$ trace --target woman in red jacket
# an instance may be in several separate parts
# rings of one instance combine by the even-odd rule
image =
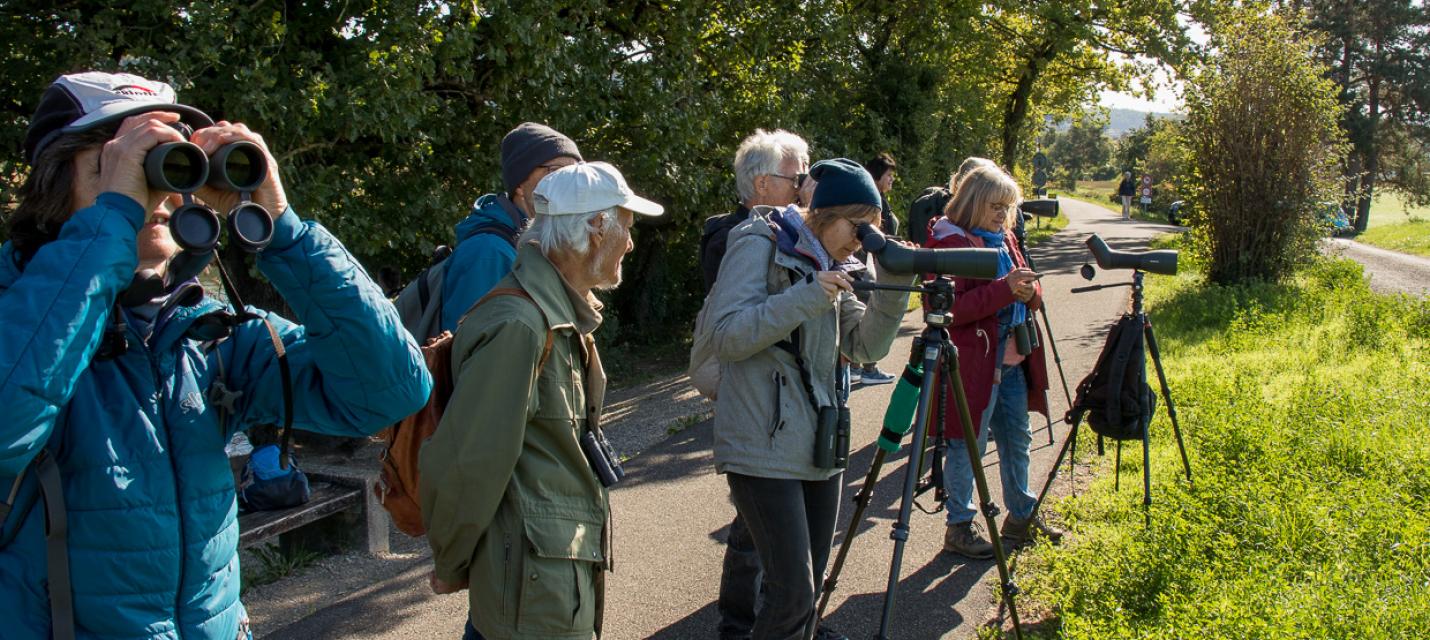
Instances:
[[[1027,483],[1031,436],[1028,415],[1030,409],[1046,414],[1047,371],[1041,347],[1020,354],[1014,331],[1037,332],[1032,313],[1041,305],[1041,291],[1034,274],[1018,250],[1011,231],[1021,196],[1018,185],[998,167],[979,167],[960,182],[943,215],[932,228],[927,245],[932,248],[988,247],[1000,249],[999,277],[992,281],[956,277],[951,338],[958,350],[960,376],[975,423],[980,456],[985,450],[990,430],[998,447],[1004,502],[1007,512],[1000,534],[1011,546],[1030,543],[1035,530],[1056,543],[1063,533],[1045,524],[1032,512],[1037,499]],[[957,411],[947,411],[943,431],[949,445],[944,472],[948,493],[945,550],[971,558],[992,558],[992,545],[982,537],[974,523],[973,478],[962,435],[963,428]],[[944,380],[946,398],[954,398],[948,381]]]

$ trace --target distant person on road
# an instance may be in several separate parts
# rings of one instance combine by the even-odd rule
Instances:
[[[1037,499],[1028,486],[1031,434],[1028,418],[1029,408],[1046,414],[1047,373],[1042,346],[1021,355],[1015,345],[1014,332],[1041,304],[1041,290],[1010,232],[1022,194],[1013,179],[997,167],[980,167],[971,171],[962,181],[942,220],[934,227],[930,245],[935,248],[997,248],[1001,255],[997,280],[955,278],[951,339],[957,348],[960,375],[968,400],[970,415],[975,416],[978,452],[984,453],[990,430],[998,447],[1004,502],[1008,512],[1001,529],[1001,536],[1015,547],[1030,542],[1035,530],[1056,542],[1063,533],[1042,522],[1032,511]],[[980,560],[993,557],[993,547],[980,533],[974,521],[973,470],[964,445],[962,424],[957,411],[948,411],[942,428],[949,447],[944,472],[948,494],[945,551]],[[946,382],[945,392],[950,399],[954,395]]]
[[[877,224],[882,200],[871,176],[859,164],[843,158],[816,163],[809,173],[817,181],[809,208],[759,209],[730,233],[727,253],[723,271],[708,300],[715,350],[722,365],[714,426],[716,470],[726,476],[737,512],[748,527],[764,568],[763,599],[749,636],[756,640],[797,639],[814,630],[819,640],[833,640],[844,637],[826,628],[814,629],[815,599],[829,556],[839,506],[842,469],[816,466],[814,456],[817,415],[837,410],[845,401],[844,367],[838,366],[841,353],[856,361],[874,361],[886,353],[895,336],[907,303],[907,293],[881,291],[873,294],[867,307],[852,296],[849,258],[860,245],[855,231],[858,224]],[[880,271],[880,282],[907,285],[913,278]]]
[[[467,638],[508,639],[590,638],[601,632],[606,570],[610,568],[611,536],[608,488],[615,480],[601,476],[613,460],[597,442],[605,442],[599,427],[607,382],[593,335],[603,318],[593,291],[611,289],[621,284],[621,260],[633,247],[630,231],[635,215],[661,216],[663,207],[634,194],[616,168],[596,161],[559,168],[543,178],[531,194],[536,219],[522,237],[513,268],[471,312],[452,339],[453,394],[435,434],[420,453],[420,502],[435,566],[429,582],[437,594],[470,589]]]
[[[1132,199],[1136,195],[1137,185],[1137,181],[1133,179],[1131,171],[1125,171],[1122,179],[1118,187],[1118,194],[1121,199],[1123,207],[1122,216],[1125,221],[1130,219]]]

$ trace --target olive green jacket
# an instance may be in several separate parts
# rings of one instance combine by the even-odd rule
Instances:
[[[599,313],[575,293],[535,245],[521,245],[512,272],[495,287],[524,289],[536,303],[517,296],[496,297],[474,308],[455,333],[452,355],[454,391],[437,430],[420,454],[420,499],[437,578],[447,583],[468,583],[472,624],[488,639],[529,638],[587,640],[599,631],[604,571],[610,568],[609,499],[583,454],[578,439],[587,428],[598,428],[605,389],[604,374],[590,336],[601,320]],[[551,351],[538,372],[546,345],[548,326],[552,332]]]

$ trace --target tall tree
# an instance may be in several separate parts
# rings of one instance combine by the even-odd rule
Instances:
[[[1420,171],[1425,163],[1424,143],[1430,140],[1430,12],[1423,3],[1409,0],[1312,0],[1304,6],[1310,17],[1308,26],[1326,35],[1318,49],[1318,56],[1329,68],[1329,75],[1339,86],[1341,103],[1347,107],[1341,124],[1353,146],[1344,164],[1346,200],[1355,203],[1355,227],[1362,232],[1367,228],[1371,204],[1379,181],[1417,201],[1430,202],[1430,185]]]

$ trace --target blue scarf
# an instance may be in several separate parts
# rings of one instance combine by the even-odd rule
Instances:
[[[990,231],[976,228],[971,230],[973,234],[981,239],[987,248],[997,248],[999,252],[999,261],[997,277],[1001,278],[1008,274],[1014,267],[1014,262],[1008,245],[1006,232],[1000,231]],[[999,311],[1000,337],[1007,334],[1009,327],[1024,323],[1027,319],[1027,307],[1024,303],[1016,301],[1012,304]]]
[[[792,204],[785,212],[785,219],[797,230],[799,234],[811,247],[815,254],[818,270],[823,271],[833,270],[836,266],[831,257],[818,238],[804,222],[797,209]]]

